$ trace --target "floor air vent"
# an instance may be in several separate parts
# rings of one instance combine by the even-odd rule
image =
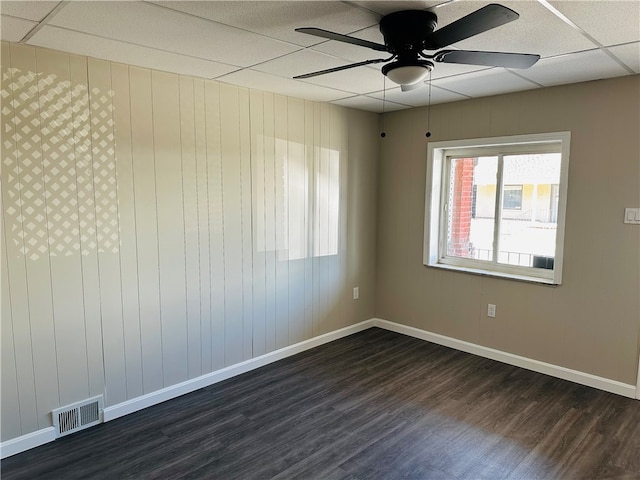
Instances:
[[[56,433],[56,438],[79,431],[102,422],[103,404],[103,397],[99,396],[56,409],[52,411],[53,422]]]

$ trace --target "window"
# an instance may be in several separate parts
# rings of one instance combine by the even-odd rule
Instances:
[[[552,284],[561,284],[570,132],[429,143],[428,155],[424,255],[424,263],[429,266]]]
[[[504,189],[503,204],[503,209],[508,210],[522,210],[522,193],[523,185],[505,185]]]

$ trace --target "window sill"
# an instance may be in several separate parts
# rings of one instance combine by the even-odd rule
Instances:
[[[550,278],[531,276],[487,270],[476,268],[458,266],[440,263],[436,263],[432,264],[427,264],[428,267],[467,273],[476,275],[493,277],[506,279],[530,283],[540,284],[554,287],[559,285],[558,283],[554,283],[554,280]]]

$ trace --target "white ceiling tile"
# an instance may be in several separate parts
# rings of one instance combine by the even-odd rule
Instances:
[[[205,60],[139,46],[50,26],[45,26],[30,39],[29,44],[41,46],[87,56],[143,67],[206,78],[213,78],[235,70],[235,67]]]
[[[602,79],[624,75],[628,73],[621,66],[600,50],[593,50],[568,55],[560,56],[542,60],[532,67],[526,70],[519,71],[518,74],[530,79],[544,86],[548,86]]]
[[[428,1],[357,1],[353,3],[358,5],[367,10],[383,15],[402,10],[423,10],[443,3],[443,1],[433,0]]]
[[[26,20],[19,18],[11,17],[4,15],[1,16],[0,31],[0,39],[5,41],[16,42],[20,42],[31,29],[37,25],[37,22]]]
[[[395,87],[388,90],[384,93],[386,100],[412,106],[412,107],[429,105],[429,89],[427,83],[419,88],[403,92],[400,87]],[[431,104],[435,104],[451,102],[467,99],[469,97],[437,87],[432,84],[431,95]],[[376,92],[369,95],[381,99],[383,98],[383,92]]]
[[[598,1],[556,1],[550,2],[554,7],[594,38],[606,46],[631,42],[640,41],[640,2],[636,0],[628,1],[600,0]]]
[[[353,95],[351,93],[309,84],[308,83],[289,79],[249,69],[245,69],[228,74],[219,78],[219,81],[241,86],[315,101],[321,101],[328,102]]]
[[[410,108],[410,106],[396,103],[388,101],[384,102],[384,107],[382,100],[368,96],[360,95],[330,102],[341,106],[380,113],[383,113],[383,108],[385,112],[395,111]]]
[[[0,13],[11,16],[31,20],[38,22],[48,15],[58,4],[58,1],[10,1],[2,0],[0,3]]]
[[[486,70],[434,80],[433,84],[448,90],[472,97],[479,97],[524,90],[536,88],[536,85],[502,68],[494,68]]]
[[[634,73],[640,73],[640,42],[637,42],[608,48],[609,51],[622,61],[628,66],[636,72]]]
[[[238,66],[248,66],[295,51],[299,47],[231,27],[178,12],[152,4],[136,2],[70,2],[52,19],[51,24],[83,32],[145,46]]]
[[[517,12],[520,16],[517,20],[482,33],[455,44],[457,48],[473,50],[499,51],[538,54],[544,57],[594,48],[594,44],[573,28],[568,25],[539,3],[530,1],[501,1],[500,4]],[[439,13],[449,8],[445,6],[437,12]]]
[[[303,46],[308,46],[318,43],[321,39],[303,33],[295,32],[295,28],[311,26],[344,34],[378,24],[378,15],[349,5],[343,2],[311,1],[221,1],[213,2],[191,1],[171,1],[169,2],[153,2],[167,7],[221,23]]]

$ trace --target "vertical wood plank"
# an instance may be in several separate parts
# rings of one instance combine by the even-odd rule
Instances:
[[[250,108],[249,89],[239,88],[240,130],[240,149],[241,221],[242,255],[242,360],[253,358],[253,267],[252,222],[251,155]]]
[[[29,307],[27,272],[27,263],[22,208],[22,198],[23,192],[21,177],[23,173],[19,161],[24,150],[18,147],[16,125],[35,117],[35,112],[23,107],[19,99],[20,95],[30,91],[33,96],[35,85],[35,71],[23,69],[17,59],[12,57],[9,44],[2,42],[2,90],[8,101],[3,101],[0,126],[2,134],[2,140],[0,149],[2,161],[0,172],[2,201],[2,234],[4,245],[3,281],[7,281],[7,287],[2,286],[2,318],[3,330],[5,322],[11,322],[11,337],[2,330],[3,341],[10,338],[14,349],[18,402],[20,410],[12,413],[20,422],[21,434],[38,430],[38,415],[36,397],[34,362],[32,351],[31,322]],[[16,106],[22,107],[19,111],[14,110]]]
[[[0,235],[1,245],[0,258],[1,292],[0,344],[1,348],[0,357],[1,364],[0,371],[0,396],[0,412],[2,420],[1,439],[3,441],[20,436],[22,434],[17,372],[11,304],[7,257],[4,224],[4,205],[2,201],[3,213],[2,235]]]
[[[205,82],[201,79],[194,79],[193,100],[194,108],[196,163],[196,181],[198,213],[198,240],[200,300],[200,352],[201,360],[200,373],[211,372],[212,359],[211,352],[212,344],[211,329],[212,325],[211,306],[211,265],[210,228],[209,171],[207,152],[207,142],[205,90]]]
[[[112,83],[114,94],[114,126],[119,213],[122,298],[124,330],[125,361],[127,376],[126,383],[128,398],[134,398],[144,393],[142,340],[141,335],[137,240],[136,233],[137,228],[131,116],[131,99],[129,66],[113,63],[111,67]]]
[[[113,112],[110,62],[88,59],[88,76],[90,91],[90,110],[96,226],[102,319],[103,343],[105,367],[105,405],[111,405],[127,400],[127,394],[124,334],[120,264],[120,247],[116,172],[113,123]]]
[[[92,147],[89,101],[89,92],[87,72],[87,57],[71,55],[69,59],[73,121],[75,168],[75,180],[77,187],[77,209],[79,229],[79,251],[81,270],[83,310],[86,341],[87,366],[89,381],[89,396],[101,395],[104,391],[104,366],[102,346],[102,335],[98,261],[93,176]]]
[[[339,301],[338,305],[339,313],[337,328],[347,327],[351,319],[352,293],[352,286],[348,278],[349,252],[348,248],[349,196],[349,171],[350,165],[348,135],[347,112],[345,108],[336,106],[336,114],[338,118],[339,141],[337,142],[338,148],[338,186],[339,204],[336,221],[338,229],[337,239],[338,243],[339,281]]]
[[[274,126],[275,148],[274,165],[275,187],[275,219],[277,256],[276,261],[276,348],[281,348],[289,344],[289,284],[288,280],[289,276],[288,214],[287,191],[286,181],[288,174],[288,149],[287,118],[288,110],[286,97],[279,95],[274,95]]]
[[[320,104],[320,145],[319,160],[316,170],[316,212],[317,218],[316,239],[316,254],[318,258],[319,278],[319,303],[318,330],[316,334],[323,334],[330,330],[329,323],[332,306],[330,278],[331,258],[328,254],[330,245],[329,211],[330,193],[331,133],[332,135],[330,105],[326,104]]]
[[[194,79],[181,76],[179,80],[180,84],[180,122],[182,173],[185,257],[186,294],[188,377],[192,378],[201,374],[201,348],[200,343],[201,331],[200,327],[201,317],[200,295],[199,222],[196,155],[196,138],[194,92]]]
[[[180,136],[179,78],[177,75],[152,71],[154,149],[155,153],[158,229],[158,241],[160,284],[160,315],[162,326],[163,375],[164,385],[172,385],[188,379],[188,368],[185,269],[185,256],[181,151]]]
[[[264,162],[264,190],[265,194],[264,217],[265,242],[264,246],[265,262],[265,352],[276,350],[277,326],[277,296],[276,271],[277,257],[276,234],[276,187],[275,132],[275,94],[264,92],[263,96]]]
[[[80,247],[78,195],[76,177],[77,173],[75,150],[74,114],[71,103],[70,59],[68,54],[40,49],[36,49],[36,60],[39,70],[39,107],[42,123],[46,127],[41,129],[41,143],[44,154],[44,183],[49,241],[55,339],[59,377],[60,403],[64,405],[89,397],[89,388],[85,324],[84,319],[83,285]],[[33,216],[27,214],[25,219],[28,223]]]
[[[213,82],[205,82],[206,133],[207,161],[209,172],[209,212],[211,284],[211,371],[225,367],[225,272],[224,268],[225,254],[224,234],[223,185],[221,149],[221,105],[220,84]]]
[[[151,74],[149,70],[130,66],[129,72],[130,78],[131,125],[133,173],[135,197],[134,201],[136,224],[136,249],[138,257],[138,281],[143,377],[143,391],[147,393],[163,388],[162,326],[160,318],[157,214],[155,180],[155,165],[153,145],[153,130],[151,84]]]
[[[321,331],[324,304],[323,303],[321,285],[321,258],[318,256],[320,235],[319,194],[320,167],[322,159],[322,145],[323,135],[322,120],[322,113],[321,104],[314,102],[313,109],[313,116],[314,120],[313,125],[313,151],[312,186],[313,190],[312,197],[312,214],[311,218],[312,224],[311,234],[312,252],[312,280],[313,311],[312,332],[313,336],[319,335]]]
[[[314,259],[313,250],[314,246],[313,241],[313,200],[315,195],[313,166],[314,166],[314,153],[316,148],[314,140],[314,103],[307,100],[304,103],[304,131],[305,159],[306,171],[308,172],[306,201],[307,231],[307,242],[308,254],[304,262],[304,275],[305,279],[304,302],[304,339],[310,339],[313,335],[313,273]]]
[[[288,283],[288,310],[289,344],[302,341],[304,337],[304,303],[305,281],[304,268],[305,260],[308,254],[307,235],[308,230],[307,221],[307,176],[305,150],[304,100],[288,98],[287,107],[287,116],[288,154],[287,161],[288,169],[286,202],[288,206],[287,213],[289,256]]]
[[[14,98],[24,98],[25,102],[15,107],[22,121],[30,125],[28,135],[16,143],[18,164],[21,171],[20,179],[21,199],[26,199],[29,191],[29,203],[38,207],[40,215],[34,219],[38,222],[23,222],[24,239],[28,238],[31,244],[24,243],[26,262],[26,272],[28,307],[31,323],[30,351],[32,351],[36,391],[38,429],[50,426],[50,411],[60,405],[55,328],[53,314],[53,300],[51,286],[51,273],[48,223],[46,217],[46,203],[44,171],[46,166],[51,160],[43,150],[43,145],[40,140],[43,119],[40,113],[40,88],[45,89],[47,84],[39,85],[41,78],[38,74],[35,49],[17,45],[11,45],[11,66],[21,72],[24,77],[19,87],[20,93],[14,91]],[[27,204],[23,201],[22,210],[26,213]]]
[[[252,345],[254,357],[266,353],[266,234],[265,159],[264,116],[264,97],[261,91],[250,90],[251,173],[252,243],[253,250],[252,265],[252,275],[253,281],[252,290],[253,308],[252,313],[253,339]]]
[[[241,175],[240,167],[239,98],[238,87],[222,84],[220,88],[221,142],[222,175],[224,232],[224,270],[225,366],[237,363],[242,360],[242,264]]]
[[[343,304],[345,287],[344,286],[344,260],[346,253],[344,249],[345,243],[340,241],[343,230],[341,222],[343,217],[342,212],[344,201],[341,174],[344,161],[342,154],[342,111],[340,106],[331,105],[329,109],[330,121],[330,135],[328,177],[328,214],[327,218],[328,226],[328,253],[327,257],[328,273],[327,283],[330,309],[327,325],[329,330],[334,330],[343,324]]]

